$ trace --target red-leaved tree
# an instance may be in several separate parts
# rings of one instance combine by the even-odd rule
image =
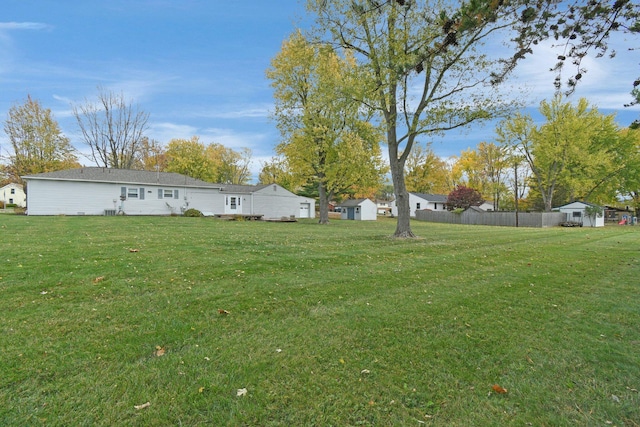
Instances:
[[[446,204],[448,210],[460,209],[466,209],[472,206],[479,206],[484,202],[483,198],[479,191],[462,185],[457,185],[455,189],[449,193]]]

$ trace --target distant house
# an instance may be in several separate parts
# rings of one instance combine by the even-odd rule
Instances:
[[[409,193],[410,215],[411,217],[415,217],[416,211],[421,210],[442,211],[446,211],[446,207],[447,195],[440,195],[420,193]],[[398,210],[396,200],[394,200],[391,207],[391,211],[394,216],[398,216]]]
[[[599,227],[604,226],[605,222],[604,213],[604,208],[600,206],[586,202],[576,201],[556,208],[553,210],[566,214],[566,222],[578,223],[586,227]],[[587,207],[597,208],[599,213],[594,219],[586,214]]]
[[[378,199],[375,201],[377,208],[377,214],[379,215],[383,215],[388,216],[392,214],[392,203],[394,202],[387,200],[382,200]]]
[[[0,188],[0,202],[3,202],[4,205],[15,205],[19,207],[26,207],[26,196],[22,185],[15,183],[10,183]]]
[[[348,220],[377,220],[377,207],[375,203],[369,199],[354,199],[352,200],[347,200],[338,205],[341,211],[341,219]]]
[[[31,175],[22,177],[28,184],[27,204],[27,215],[163,215],[180,214],[188,209],[193,208],[210,215],[262,215],[265,219],[286,217],[311,218],[315,217],[315,199],[298,196],[276,184],[260,185],[230,185],[209,183],[176,173],[115,169],[94,167],[75,169]]]

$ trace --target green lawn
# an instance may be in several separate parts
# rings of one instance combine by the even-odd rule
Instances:
[[[0,215],[0,426],[44,425],[321,426],[393,425],[484,426],[640,425],[640,227],[523,229],[412,223],[419,240],[390,239],[396,225],[392,219],[372,222],[334,221],[326,227],[307,220],[296,223],[228,222],[204,218],[158,217],[33,217]],[[495,384],[508,390],[504,395],[492,391]]]

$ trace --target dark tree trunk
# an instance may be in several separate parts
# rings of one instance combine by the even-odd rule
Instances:
[[[326,184],[322,178],[318,183],[319,205],[319,224],[329,224],[329,214],[328,216],[329,208],[329,195],[326,188]]]

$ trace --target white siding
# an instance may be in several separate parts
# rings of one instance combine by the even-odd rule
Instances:
[[[26,207],[26,196],[23,189],[22,185],[14,183],[10,183],[0,189],[0,200],[6,204],[14,204],[20,207]]]
[[[245,196],[243,213],[258,214],[262,214],[266,218],[277,218],[293,216],[299,218],[302,212],[308,213],[310,218],[315,217],[315,201],[312,199],[298,196],[278,185],[273,184],[259,190],[252,194]],[[300,209],[304,204],[305,208],[308,204],[309,209]]]
[[[181,214],[186,208],[193,208],[203,211],[214,211],[219,212],[223,207],[223,199],[217,190],[194,189],[187,187],[179,187],[138,184],[126,184],[47,180],[30,180],[27,198],[27,214],[32,215],[104,215],[106,210],[117,211],[121,210],[128,215],[160,215]],[[123,187],[130,188],[137,188],[137,197],[128,197],[122,202],[120,198]],[[172,197],[159,197],[158,190],[166,190],[173,193]],[[144,198],[140,197],[142,189],[144,190]],[[179,198],[174,198],[176,190]]]
[[[225,207],[226,197],[233,196],[240,200],[236,213],[249,214],[262,214],[266,218],[277,218],[293,216],[299,219],[301,212],[308,213],[312,219],[315,215],[315,200],[298,196],[279,186],[269,186],[253,193],[225,193],[215,188],[183,187],[137,184],[31,179],[29,183],[27,210],[28,215],[105,215],[105,210],[118,212],[121,208],[126,215],[159,215],[182,214],[184,210],[192,208],[207,213],[221,214],[226,212]],[[127,199],[121,202],[122,187],[126,187]],[[304,206],[309,209],[300,209]]]

